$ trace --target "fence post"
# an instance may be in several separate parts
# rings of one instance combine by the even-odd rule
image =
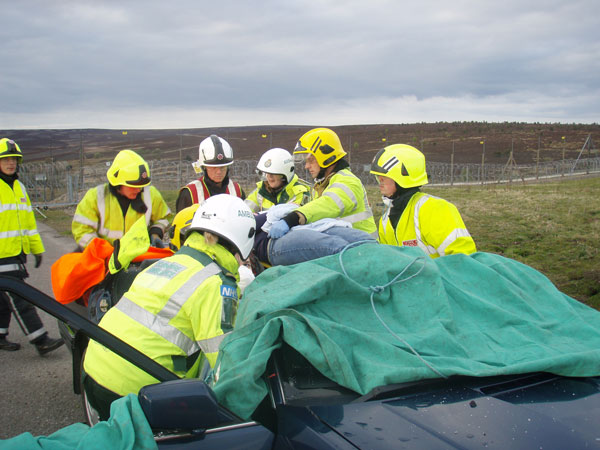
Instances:
[[[453,170],[454,164],[454,155],[455,147],[455,143],[453,140],[452,147],[451,159],[450,174],[450,183],[451,187],[453,185],[454,175],[454,168]]]
[[[561,141],[562,139],[562,156],[561,173],[561,177],[564,177],[565,158],[565,136],[562,136]]]
[[[484,140],[480,142],[482,145],[482,150],[481,169],[481,183],[483,186],[484,182],[484,171],[485,151],[485,140]]]
[[[536,180],[540,179],[539,178],[539,160],[540,156],[541,138],[541,132],[538,137],[538,145],[536,157],[536,167],[535,171],[536,175]]]

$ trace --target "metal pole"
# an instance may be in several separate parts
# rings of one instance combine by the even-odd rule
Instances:
[[[83,189],[84,183],[84,162],[83,147],[82,132],[80,132],[80,163],[79,184],[79,189]]]
[[[562,156],[561,173],[561,177],[564,177],[565,159],[565,136],[562,136]]]
[[[515,138],[511,139],[511,148],[509,161],[510,165],[509,180],[509,187],[512,183],[513,163],[514,140],[514,139]]]
[[[535,171],[536,175],[536,180],[540,179],[539,178],[539,159],[540,155],[541,139],[541,132],[538,137],[538,146],[536,158],[536,167]]]
[[[451,187],[453,185],[454,177],[454,161],[455,147],[455,143],[453,140],[452,145],[451,161],[450,168],[450,183]]]
[[[182,139],[183,135],[184,134],[180,133],[180,141],[179,156],[178,175],[178,186],[182,186]]]
[[[483,186],[484,182],[484,171],[485,153],[485,140],[480,142],[483,146],[482,152],[481,167],[481,183]]]
[[[352,138],[350,134],[348,137],[348,148],[347,152],[348,156],[348,163],[351,164],[351,157],[352,151],[351,153],[352,145]]]

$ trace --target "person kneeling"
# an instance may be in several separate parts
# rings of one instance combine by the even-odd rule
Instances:
[[[239,261],[248,258],[253,244],[256,224],[252,213],[240,198],[225,194],[209,197],[197,210],[186,234],[184,243],[174,255],[158,261],[137,276],[128,292],[105,315],[100,322],[100,326],[181,377],[196,378],[206,363],[213,367],[217,357],[220,342],[232,328],[239,297]],[[151,376],[95,341],[90,341],[84,360],[83,385],[91,405],[98,413],[101,420],[106,420],[110,415],[110,404],[115,400],[130,393],[137,393],[144,386],[159,382]]]

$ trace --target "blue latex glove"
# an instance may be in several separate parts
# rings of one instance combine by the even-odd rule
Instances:
[[[268,232],[269,237],[275,239],[280,238],[286,234],[289,230],[290,229],[287,223],[283,220],[280,220],[274,223],[273,223]]]

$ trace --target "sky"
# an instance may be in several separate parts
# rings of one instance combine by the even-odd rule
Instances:
[[[0,110],[0,129],[73,128],[195,128],[258,125],[313,125],[324,126],[456,121],[571,123],[599,123],[600,114],[600,1],[596,0],[455,0],[388,1],[298,0],[248,2],[224,0],[213,2],[195,0],[61,1],[20,1],[2,4],[0,91],[3,106]]]

